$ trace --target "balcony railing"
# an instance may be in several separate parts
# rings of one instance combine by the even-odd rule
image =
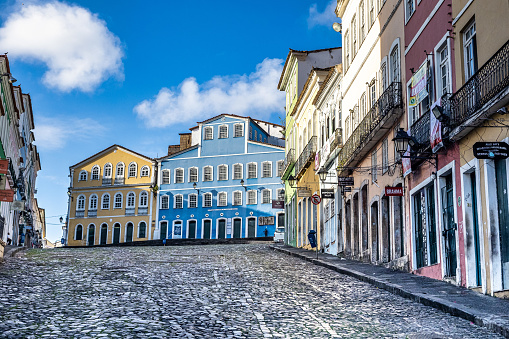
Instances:
[[[293,167],[295,164],[295,149],[289,149],[288,153],[286,155],[284,162],[283,169],[284,167],[282,177],[284,178]]]
[[[138,215],[148,215],[148,207],[138,207]]]
[[[451,97],[452,121],[453,125],[460,125],[470,118],[482,107],[492,99],[500,92],[509,85],[509,41],[508,41]]]
[[[395,108],[402,108],[402,88],[400,82],[393,82],[383,93],[345,143],[338,157],[338,167],[346,167],[360,151],[369,145],[374,146],[377,140],[373,140],[372,133],[377,132],[383,124],[391,121],[386,118],[393,112]],[[402,109],[400,113],[402,114]]]
[[[296,162],[295,167],[295,172],[297,176],[299,176],[303,170],[304,169],[305,169],[310,162],[314,161],[314,157],[316,153],[317,145],[317,137],[313,136],[309,141],[300,155]]]
[[[132,208],[126,208],[125,213],[126,216],[134,216],[135,214],[135,209],[134,207]]]
[[[117,176],[114,180],[114,184],[117,185],[123,185],[125,182],[125,178],[123,177],[118,177],[117,179]]]
[[[76,211],[76,218],[83,218],[85,215],[85,211]]]
[[[430,147],[430,114],[433,114],[429,111],[422,116],[412,125],[410,129],[411,131],[411,135],[417,140],[421,147],[421,152]]]
[[[337,147],[341,147],[342,145],[342,130],[341,128],[337,128],[334,133],[334,134],[330,147],[330,152],[334,151]]]
[[[112,179],[110,178],[104,178],[103,176],[102,181],[102,185],[111,185],[112,181]]]
[[[97,217],[97,211],[96,209],[94,210],[88,210],[88,217]]]

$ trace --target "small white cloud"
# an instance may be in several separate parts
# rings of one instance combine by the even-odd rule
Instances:
[[[24,4],[20,11],[10,14],[5,22],[4,26],[0,28],[0,45],[13,56],[30,61],[42,61],[49,68],[42,79],[46,86],[66,92],[76,89],[86,92],[91,92],[108,78],[113,77],[123,80],[123,66],[122,62],[123,52],[119,38],[109,31],[105,22],[87,9],[74,5],[57,2],[52,2],[44,4]]]
[[[318,11],[318,7],[316,3],[312,4],[309,9],[308,28],[311,28],[315,26],[331,26],[334,21],[338,20],[335,14],[335,9],[337,5],[337,0],[331,0],[327,5],[323,12]]]
[[[135,106],[134,111],[149,127],[165,127],[176,124],[201,121],[218,114],[225,113],[247,116],[255,116],[261,119],[269,118],[271,113],[282,110],[285,102],[285,93],[278,91],[277,86],[282,70],[283,59],[266,59],[256,66],[256,71],[248,75],[216,76],[202,85],[198,84],[195,78],[186,78],[176,89],[162,88],[152,100],[145,100]]]
[[[93,119],[72,119],[50,118],[41,117],[37,119],[38,123],[34,131],[37,147],[43,150],[54,150],[64,148],[71,139],[76,140],[89,140],[97,136],[103,135],[106,128]]]

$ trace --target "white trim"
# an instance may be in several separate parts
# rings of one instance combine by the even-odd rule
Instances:
[[[217,166],[217,181],[225,181],[229,180],[229,168],[228,164],[220,164],[218,165]],[[220,167],[223,166],[226,168],[226,178],[224,179],[220,179]]]
[[[223,207],[228,206],[228,197],[227,199],[228,195],[227,192],[223,191],[222,192],[218,192],[217,197],[217,201],[216,203],[217,207]],[[223,193],[224,195],[226,200],[224,205],[220,205],[220,197]]]
[[[81,170],[79,173],[78,178],[78,182],[83,181],[88,181],[88,172],[85,170]],[[84,174],[85,179],[81,179],[83,172]]]
[[[176,194],[174,195],[173,196],[173,209],[183,209],[184,207],[184,199],[183,194]],[[177,198],[180,197],[181,199],[181,206],[183,207],[177,207]]]
[[[138,164],[134,161],[130,163],[127,168],[127,178],[131,178],[132,177],[137,178],[138,170]],[[133,176],[130,175],[130,171],[131,165],[134,165],[135,171],[135,175]],[[125,172],[124,175],[125,177]]]
[[[142,220],[138,222],[137,231],[137,238],[140,239],[148,238],[148,226],[146,221],[144,220]],[[140,237],[140,225],[142,222],[145,223],[145,237]]]
[[[160,162],[164,162],[177,161],[179,162],[183,160],[195,160],[199,158],[199,159],[210,158],[218,159],[224,157],[230,157],[247,156],[265,154],[274,154],[279,152],[252,152],[246,153],[248,152],[244,153],[233,154],[223,155],[210,155],[193,157],[183,158],[175,158],[165,159]],[[285,153],[285,149],[283,147],[271,145],[270,144],[262,143],[261,146],[271,146],[277,148],[278,151],[283,154]],[[259,142],[255,142],[259,145],[260,145]]]
[[[83,239],[83,230],[84,228],[82,224],[80,223],[79,223],[74,226],[74,236],[73,240],[76,241],[82,241]],[[82,239],[80,240],[76,239],[77,232],[76,231],[78,226],[81,226],[82,228],[81,232],[82,234],[81,233]]]
[[[196,193],[189,193],[188,196],[188,201],[187,208],[198,208],[198,194]],[[192,207],[190,204],[191,200],[191,196],[196,196],[196,206]]]
[[[456,23],[462,16],[473,2],[475,0],[469,0],[469,1],[452,21],[452,25],[455,26]]]
[[[210,239],[214,239],[213,236],[212,232],[213,228],[212,221],[214,221],[210,218],[204,218],[200,220],[202,220],[201,235],[201,239],[205,239],[204,237],[205,225],[205,221],[210,221]]]
[[[195,223],[195,234],[194,239],[199,239],[198,236],[198,220],[193,218],[187,220],[186,225],[185,239],[190,239],[189,236],[189,229],[190,222],[194,221]]]
[[[428,16],[418,31],[412,39],[405,50],[405,56],[413,46],[424,30],[433,17],[444,2],[444,0],[439,0],[436,5],[432,11]]]
[[[183,239],[183,234],[184,230],[183,227],[184,225],[183,220],[177,219],[178,220],[173,220],[172,225],[172,230],[171,239]],[[180,236],[177,237],[175,234],[175,225],[178,223],[180,223],[181,229]]]
[[[106,192],[102,194],[101,199],[101,210],[109,210],[111,205],[111,196],[109,192]],[[104,198],[107,194],[108,198],[108,208],[104,208],[103,206]]]
[[[173,169],[174,175],[174,184],[180,184],[185,183],[185,172],[184,168],[180,167]],[[182,175],[182,181],[177,182],[177,172],[180,171],[181,171]]]
[[[92,245],[95,245],[96,241],[96,228],[94,223],[90,223],[87,228],[86,237],[86,245],[89,246],[90,246],[89,239],[89,233],[91,228],[93,227],[94,231],[94,241]]]
[[[440,67],[439,49],[443,46],[447,49],[448,55],[448,62],[447,62],[449,77],[449,81],[447,91],[447,93],[452,93],[452,71],[451,50],[448,38],[449,38],[449,32],[447,32],[437,44],[434,49],[434,57],[436,62],[434,68],[435,72],[435,88],[434,86],[435,99],[433,101],[437,100],[443,95],[438,93],[438,89],[442,90],[441,81],[441,77],[439,77]],[[431,106],[431,100],[430,103]]]
[[[136,206],[136,193],[133,191],[131,191],[126,194],[126,202],[125,206],[127,210],[128,206],[130,208],[135,208]],[[129,205],[129,195],[132,193],[134,196],[133,204],[131,205]]]

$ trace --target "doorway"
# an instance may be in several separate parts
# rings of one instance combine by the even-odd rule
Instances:
[[[130,222],[129,222],[126,227],[126,242],[131,242],[133,241],[133,237],[134,227],[132,223]]]
[[[224,219],[220,219],[218,222],[218,239],[225,239],[226,237],[226,220]]]
[[[120,225],[119,223],[115,223],[114,225],[113,232],[113,244],[118,244],[120,239]]]
[[[241,238],[241,219],[234,219],[233,232],[233,238]]]
[[[371,243],[372,249],[371,247],[372,252],[371,259],[373,262],[377,262],[381,259],[380,258],[378,247],[379,242],[378,225],[378,202],[374,202],[371,206]]]
[[[248,238],[252,238],[256,237],[256,218],[248,218]]]
[[[101,245],[105,245],[107,243],[107,239],[108,227],[106,224],[102,224],[101,228],[100,239],[100,243]]]
[[[204,220],[203,225],[204,229],[203,234],[203,238],[206,239],[211,239],[211,220]]]
[[[188,224],[188,239],[195,239],[196,237],[196,221],[194,220],[190,220]]]
[[[166,239],[167,237],[168,227],[168,223],[165,221],[160,223],[160,239]]]
[[[454,211],[454,196],[452,175],[447,175],[445,178],[445,186],[441,188],[442,202],[442,212],[444,228],[443,233],[445,248],[445,262],[446,266],[445,277],[455,277],[456,275],[457,264],[456,257],[456,231],[457,227],[455,222]]]
[[[88,246],[93,246],[95,243],[95,227],[94,225],[90,225],[89,227],[88,234]]]

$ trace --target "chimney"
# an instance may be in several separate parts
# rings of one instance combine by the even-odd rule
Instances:
[[[192,135],[191,133],[180,133],[180,150],[183,150],[188,148],[191,147]]]

